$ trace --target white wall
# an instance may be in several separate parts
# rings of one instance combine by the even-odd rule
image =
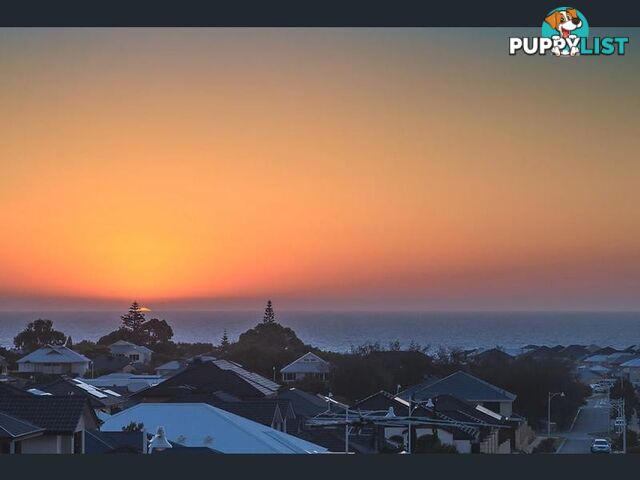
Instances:
[[[22,373],[32,373],[55,374],[60,374],[71,373],[80,375],[84,375],[88,369],[89,364],[88,362],[68,363],[56,363],[50,364],[25,362],[26,363],[18,363],[18,371]]]
[[[21,442],[22,450],[22,454],[53,454],[60,453],[61,445],[60,436],[54,435],[45,435],[25,440]]]

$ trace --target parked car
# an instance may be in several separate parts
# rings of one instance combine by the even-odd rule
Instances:
[[[591,447],[591,453],[611,453],[611,444],[608,439],[597,438],[593,440]]]
[[[593,393],[606,393],[609,389],[608,385],[597,383],[595,384],[591,384],[590,386],[592,390]]]

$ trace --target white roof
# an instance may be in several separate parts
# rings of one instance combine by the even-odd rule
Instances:
[[[159,426],[164,427],[169,440],[179,443],[188,447],[208,447],[224,453],[270,454],[323,453],[328,449],[203,403],[141,403],[108,418],[101,427],[101,431],[121,431],[123,427],[132,422],[143,423],[146,431],[154,433]]]
[[[318,356],[311,352],[309,352],[281,369],[280,373],[329,373],[329,363],[322,359]]]
[[[90,359],[72,350],[65,346],[57,346],[47,345],[29,354],[17,361],[17,363],[89,363]]]

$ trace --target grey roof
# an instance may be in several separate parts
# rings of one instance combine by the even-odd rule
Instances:
[[[476,402],[511,402],[516,399],[516,395],[491,384],[468,373],[462,371],[458,371],[442,379],[431,382],[422,383],[405,390],[398,395],[408,401],[413,395],[417,401],[435,397],[439,395],[450,395],[467,401]]]
[[[22,419],[0,412],[0,439],[7,439],[11,440],[22,437],[39,433],[44,431],[44,429]]]
[[[177,360],[174,360],[167,362],[155,368],[156,371],[161,370],[174,370],[176,371],[180,369],[184,368],[184,364],[181,362]]]
[[[636,368],[640,367],[640,357],[638,357],[621,364],[620,366],[623,367],[627,368],[628,367]]]
[[[89,363],[90,359],[72,350],[65,346],[61,346],[47,345],[33,352],[18,360],[17,363]]]
[[[132,350],[145,353],[151,354],[154,352],[146,346],[140,346],[124,340],[120,340],[110,345],[111,350],[123,351]]]
[[[313,417],[327,410],[328,405],[327,402],[318,396],[295,388],[291,388],[278,393],[277,398],[290,401],[297,416],[304,417]]]
[[[328,373],[330,369],[329,363],[324,360],[312,352],[309,352],[284,367],[279,371],[282,373]]]
[[[593,355],[588,357],[583,360],[583,362],[590,363],[603,363],[607,361],[608,361],[608,354],[596,354],[598,355]]]

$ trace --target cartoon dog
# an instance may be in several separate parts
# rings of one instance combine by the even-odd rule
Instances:
[[[574,39],[578,37],[572,32],[582,26],[582,22],[578,16],[576,9],[567,9],[565,10],[557,10],[545,18],[545,22],[550,25],[553,29],[558,31],[563,39]],[[579,48],[575,46],[571,47],[569,52],[561,52],[558,46],[551,50],[557,56],[570,54],[572,56],[579,55]],[[553,38],[558,38],[557,36]]]

